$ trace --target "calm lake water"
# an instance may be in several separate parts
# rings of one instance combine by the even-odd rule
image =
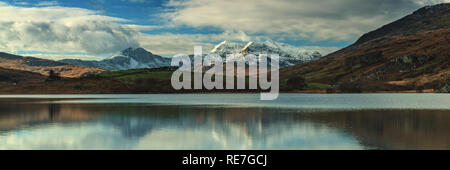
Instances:
[[[281,94],[279,99],[274,101],[259,101],[259,94],[170,94],[168,95],[0,95],[0,149],[177,149],[382,149],[450,149],[450,95],[446,94]]]

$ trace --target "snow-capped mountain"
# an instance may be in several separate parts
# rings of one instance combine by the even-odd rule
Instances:
[[[225,58],[227,54],[253,54],[257,56],[260,54],[268,54],[266,55],[277,54],[280,56],[279,60],[280,68],[289,66],[318,59],[323,56],[321,54],[315,51],[304,50],[293,46],[268,40],[264,42],[250,42],[247,44],[243,44],[233,43],[225,41],[217,45],[210,53],[216,53]],[[156,68],[170,66],[171,62],[171,58],[165,58],[151,53],[142,48],[128,48],[118,53],[113,55],[109,58],[99,61],[90,61],[75,59],[66,59],[58,61],[73,65],[77,65],[96,68],[101,68],[111,70],[122,70],[142,68]]]
[[[218,53],[221,57],[225,58],[227,54],[253,54],[257,56],[260,54],[265,54],[269,55],[274,54],[278,54],[280,58],[279,57],[280,68],[281,68],[297,64],[316,60],[322,57],[320,53],[316,51],[312,51],[303,49],[289,45],[269,40],[263,42],[250,42],[247,44],[241,44],[224,41],[217,45],[210,53]]]
[[[130,47],[118,53],[113,55],[109,58],[99,61],[90,61],[75,59],[68,59],[60,60],[60,62],[66,63],[74,65],[78,65],[90,67],[102,68],[112,70],[122,70],[142,68],[157,68],[161,67],[170,66],[170,59],[162,57],[158,55],[155,55],[149,52],[142,48],[132,48]]]

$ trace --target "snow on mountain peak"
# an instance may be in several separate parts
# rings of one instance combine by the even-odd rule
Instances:
[[[254,44],[254,42],[250,42],[242,48],[240,52],[242,54],[248,54],[249,47]]]
[[[170,66],[170,59],[162,57],[158,55],[155,55],[149,52],[142,48],[133,48],[131,47],[114,54],[110,57],[106,59],[99,61],[89,61],[67,60],[63,61],[70,64],[87,66],[92,67],[103,68],[113,70],[122,70],[142,68],[154,68]]]
[[[215,53],[217,50],[219,48],[223,45],[227,43],[226,39],[225,41],[222,42],[215,46],[213,50],[210,51],[210,53]]]
[[[241,44],[224,41],[217,45],[215,47],[210,53],[216,53],[225,58],[227,54],[252,54],[256,55],[265,54],[269,55],[273,54],[277,54],[281,57],[279,58],[280,62],[280,67],[284,67],[310,61],[316,60],[323,56],[319,52],[302,49],[297,47],[282,43],[277,42],[270,40],[263,42],[250,42],[245,45]]]

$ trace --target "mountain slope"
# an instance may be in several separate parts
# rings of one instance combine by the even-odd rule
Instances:
[[[42,81],[46,79],[46,77],[40,74],[27,71],[16,70],[1,68],[0,66],[0,83],[17,83],[26,81],[27,82],[35,82]]]
[[[384,26],[376,30],[363,35],[355,44],[359,44],[381,37],[386,36],[403,35],[405,36],[415,34],[422,31],[440,29],[448,27],[450,24],[450,20],[447,19],[450,18],[449,4],[439,4],[434,6],[426,6],[399,20]]]
[[[75,65],[78,65],[88,67],[101,68],[111,70],[123,70],[143,68],[156,68],[170,66],[170,59],[155,55],[149,52],[142,48],[127,48],[119,53],[112,56],[112,57],[99,61],[91,61],[71,59],[60,60],[59,62]]]
[[[449,64],[450,56],[450,4],[441,4],[422,8],[410,15],[376,30],[364,35],[354,44],[311,63],[292,66],[281,70],[281,78],[285,80],[295,76],[304,76],[310,81],[331,84],[340,84],[353,83],[363,90],[403,90],[438,89],[450,81],[450,74]]]
[[[285,44],[269,40],[264,42],[250,42],[246,45],[224,41],[217,45],[210,53],[216,53],[225,59],[227,54],[242,54],[246,55],[249,54],[253,54],[257,56],[260,54],[265,54],[269,55],[274,54],[278,54],[280,58],[279,59],[280,68],[281,68],[297,64],[316,60],[322,57],[322,56],[319,52],[306,50],[296,47]]]
[[[64,63],[55,61],[32,57],[26,57],[5,53],[0,53],[0,67],[10,69],[28,71],[38,73],[44,75],[48,75],[49,71],[52,70],[61,75],[59,76],[72,78],[77,77],[81,77],[90,74],[97,74],[106,71],[103,69],[91,68],[80,66],[71,65]]]

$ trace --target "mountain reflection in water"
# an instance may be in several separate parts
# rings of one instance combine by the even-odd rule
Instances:
[[[249,107],[205,106],[179,106],[144,104],[57,104],[47,103],[43,104],[18,102],[0,104],[0,149],[450,149],[450,110],[365,110],[343,111],[300,111],[293,109]]]

